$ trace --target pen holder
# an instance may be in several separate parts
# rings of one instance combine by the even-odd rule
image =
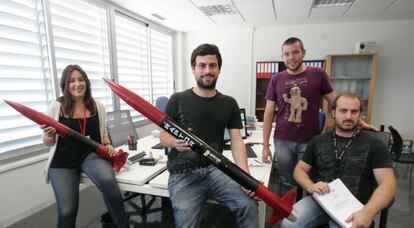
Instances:
[[[133,151],[137,150],[137,142],[132,142],[134,143],[129,143],[128,145],[128,149],[131,151]]]

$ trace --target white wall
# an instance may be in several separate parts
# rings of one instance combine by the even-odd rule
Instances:
[[[190,57],[193,50],[199,45],[204,43],[208,43],[217,45],[221,52],[223,63],[217,84],[217,89],[222,93],[234,97],[241,108],[246,108],[249,114],[252,106],[251,100],[252,62],[252,29],[231,29],[231,31],[218,29],[213,31],[209,30],[201,30],[196,32],[186,33],[183,37],[184,41],[183,48],[183,59],[182,64],[184,76],[181,87],[177,87],[178,91],[184,90],[193,87],[196,83],[191,70]]]
[[[241,107],[251,105],[249,114],[253,113],[254,101],[254,92],[255,84],[253,63],[260,60],[281,60],[280,55],[281,46],[284,40],[293,35],[303,40],[307,52],[306,59],[325,59],[326,54],[342,54],[353,53],[355,41],[373,41],[377,42],[379,57],[378,70],[372,120],[373,124],[378,124],[392,125],[404,135],[414,136],[414,121],[410,118],[414,113],[414,102],[409,101],[414,95],[414,79],[411,65],[414,64],[414,20],[402,20],[398,21],[383,21],[377,22],[300,25],[281,26],[258,28],[254,30],[244,29],[208,30],[185,33],[185,44],[187,51],[183,56],[189,58],[191,51],[195,46],[204,42],[209,42],[217,44],[223,54],[223,69],[218,84],[219,90],[236,98]],[[185,77],[189,87],[195,83],[191,71],[186,71]],[[250,97],[246,97],[246,91],[252,91]],[[190,68],[187,60],[185,67]]]

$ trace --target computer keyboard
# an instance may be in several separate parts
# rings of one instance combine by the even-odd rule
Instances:
[[[138,160],[146,155],[146,153],[147,152],[143,151],[141,152],[140,152],[130,157],[128,157],[128,160],[132,162],[132,163],[136,163],[138,161],[140,161]]]
[[[257,155],[256,154],[250,145],[246,144],[247,157],[250,158],[257,158]]]

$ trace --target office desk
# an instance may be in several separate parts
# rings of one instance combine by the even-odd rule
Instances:
[[[130,170],[122,169],[116,176],[118,184],[121,190],[163,197],[169,197],[169,193],[167,188],[168,184],[169,173],[166,169],[166,163],[159,163],[154,166],[142,166],[137,163],[135,163]],[[125,151],[129,152],[131,156],[143,150],[147,152],[147,154],[151,151],[154,157],[158,157],[160,155],[164,155],[164,150],[150,149],[151,147],[159,142],[159,139],[151,135],[138,140],[137,151],[128,151],[127,145],[120,147]],[[272,163],[264,164],[260,166],[249,166],[250,174],[255,178],[261,181],[263,181],[265,186],[268,186],[270,176],[272,168]],[[266,206],[263,201],[259,200],[258,203],[259,223],[259,227],[264,227],[266,222],[265,220]],[[252,131],[251,136],[246,139],[245,142],[262,142],[262,131]],[[252,147],[258,157],[257,159],[261,162],[261,157],[262,145],[254,145]],[[225,150],[222,154],[231,160],[233,160],[230,150]],[[86,175],[82,175],[82,183],[91,184],[91,182]]]
[[[158,193],[165,197],[169,197],[168,188],[167,190],[168,185],[169,171],[164,171],[153,179],[149,181],[148,185],[153,189],[157,189]],[[270,163],[268,164],[264,163],[260,166],[249,166],[250,174],[259,181],[263,181],[265,186],[268,186],[272,169],[272,164]],[[266,212],[266,205],[263,201],[259,200],[258,203],[259,227],[265,227],[266,221],[265,222],[266,216],[265,218]],[[253,131],[251,135],[245,142],[262,142],[262,131]],[[252,147],[258,157],[257,158],[260,162],[261,160],[262,145],[254,145]],[[230,150],[223,151],[223,155],[233,161],[232,155]],[[258,164],[254,162],[251,162],[251,164]],[[270,150],[273,151],[273,148]]]
[[[141,193],[152,194],[151,190],[148,190],[148,186],[145,187],[146,183],[161,173],[166,169],[166,162],[159,161],[156,165],[152,166],[142,166],[137,162],[128,169],[122,168],[120,172],[116,173],[116,179],[121,190]],[[152,136],[148,136],[138,140],[137,147],[137,151],[129,151],[128,146],[124,145],[117,148],[129,153],[131,157],[132,156],[142,151],[146,151],[147,155],[151,152],[155,158],[162,156],[165,158],[164,151],[163,149],[151,149],[151,145],[152,146],[159,143],[159,139]],[[82,174],[81,178],[81,182],[85,184],[90,184],[92,183],[86,175]]]

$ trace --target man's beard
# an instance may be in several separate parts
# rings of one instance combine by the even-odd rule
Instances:
[[[207,84],[203,83],[202,77],[204,77],[202,76],[198,78],[197,77],[196,83],[197,81],[197,84],[200,88],[208,90],[212,90],[215,89],[216,84],[217,82],[218,77],[214,77],[213,81],[209,84]],[[209,75],[204,75],[207,76]]]
[[[294,68],[290,68],[288,63],[286,66],[286,68],[293,72],[296,72],[298,69],[299,71],[299,69],[302,65],[303,61],[300,61],[298,65]]]
[[[353,121],[352,120],[352,124],[353,124],[351,128],[345,128],[341,126],[344,124],[340,124],[336,123],[336,127],[340,129],[341,131],[346,132],[353,132],[358,128],[358,124]]]

